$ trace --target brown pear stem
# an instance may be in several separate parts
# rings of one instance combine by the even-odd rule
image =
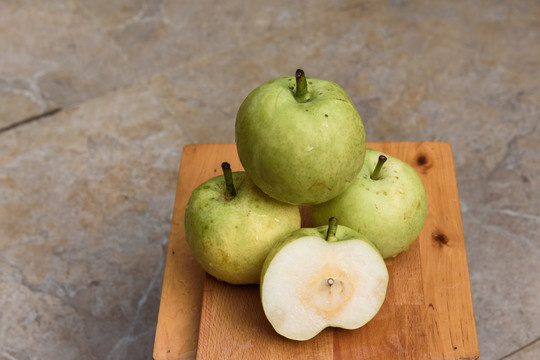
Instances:
[[[387,157],[383,155],[380,155],[378,159],[378,161],[374,170],[370,177],[371,177],[372,180],[378,180],[379,178],[380,172],[384,163],[387,161]]]
[[[225,180],[226,188],[225,197],[227,201],[234,199],[237,194],[235,189],[233,180],[232,171],[229,163],[224,161],[221,165],[223,172]]]
[[[332,242],[337,240],[336,234],[337,230],[337,220],[335,217],[331,217],[329,220],[329,224],[326,237],[326,241]]]
[[[307,79],[303,70],[302,69],[298,69],[295,74],[296,80],[296,91],[294,95],[297,102],[306,102],[310,100],[311,95],[308,89]]]

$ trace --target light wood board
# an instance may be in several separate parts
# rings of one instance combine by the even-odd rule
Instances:
[[[395,142],[391,143],[367,143],[370,147],[406,161],[416,169],[425,184],[428,201],[428,211],[424,227],[419,237],[407,252],[386,261],[390,276],[387,298],[377,316],[365,326],[357,330],[327,329],[311,340],[303,342],[291,341],[276,334],[265,318],[260,301],[258,286],[234,286],[219,282],[205,274],[193,258],[185,240],[183,219],[186,204],[193,189],[206,180],[221,173],[220,164],[224,161],[231,163],[233,171],[242,170],[234,144],[206,144],[188,145],[183,149],[167,256],[154,348],[154,359],[193,359],[197,353],[197,359],[445,359],[477,359],[479,355],[457,186],[451,148],[447,142]],[[304,226],[310,225],[308,208],[302,208]]]

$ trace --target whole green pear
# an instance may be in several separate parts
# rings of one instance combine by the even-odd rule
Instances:
[[[353,103],[343,88],[330,81],[306,77],[303,71],[299,69],[294,77],[280,77],[263,84],[252,91],[242,103],[237,114],[235,128],[236,143],[239,157],[247,174],[261,190],[275,199],[293,204],[306,205],[324,202],[343,192],[351,183],[362,167],[365,154],[365,131],[361,118]]]
[[[193,253],[195,258],[204,270],[219,280],[234,284],[259,284],[262,265],[269,251],[282,237],[301,226],[301,217],[298,207],[278,201],[261,192],[244,172],[231,172],[229,164],[223,163],[224,174],[210,179],[199,186],[193,191],[186,207],[185,218],[185,238]]]
[[[422,229],[425,220],[427,209],[427,201],[425,189],[422,180],[413,168],[405,162],[399,159],[371,149],[367,149],[364,166],[349,188],[341,194],[327,202],[311,207],[312,219],[314,226],[323,225],[331,215],[340,219],[340,223],[353,229],[364,235],[377,246],[384,258],[393,257],[408,249],[418,236]]]

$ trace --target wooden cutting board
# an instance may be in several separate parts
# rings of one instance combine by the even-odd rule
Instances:
[[[451,148],[448,143],[434,142],[399,142],[395,143],[368,143],[368,146],[406,161],[416,169],[425,184],[428,201],[428,210],[425,225],[417,240],[408,251],[386,261],[390,277],[386,300],[376,317],[359,330],[327,329],[311,340],[303,342],[292,341],[277,335],[267,321],[260,302],[258,286],[234,286],[219,282],[204,273],[194,260],[184,238],[183,218],[186,204],[193,189],[206,180],[221,173],[220,163],[227,160],[235,171],[242,170],[234,144],[209,144],[187,145],[183,150],[172,222],[154,348],[154,359],[194,359],[207,360],[222,359],[448,359],[477,359],[479,354],[456,179]],[[309,208],[302,208],[303,226],[310,226]]]

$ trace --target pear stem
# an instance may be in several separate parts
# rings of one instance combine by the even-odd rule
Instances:
[[[302,69],[298,69],[295,74],[296,80],[296,91],[294,95],[297,102],[306,102],[310,100],[310,93],[308,89],[307,79],[303,70]]]
[[[335,217],[331,217],[329,220],[329,224],[326,237],[326,241],[332,242],[337,240],[336,234],[337,228],[337,220]]]
[[[380,172],[384,163],[387,161],[387,157],[383,155],[380,155],[378,159],[378,161],[374,170],[370,177],[371,177],[372,180],[378,180],[379,178]]]
[[[233,180],[232,171],[229,163],[224,161],[221,165],[223,172],[225,180],[226,187],[225,198],[228,201],[232,200],[237,195]]]

